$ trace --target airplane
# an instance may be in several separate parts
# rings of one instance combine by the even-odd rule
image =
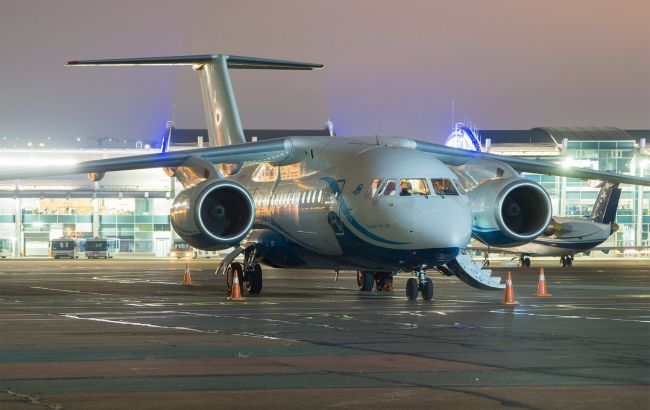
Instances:
[[[530,242],[544,233],[551,223],[552,210],[549,195],[540,185],[519,175],[522,171],[650,186],[650,179],[577,168],[563,168],[539,161],[472,152],[408,138],[380,136],[360,137],[308,137],[294,136],[258,142],[245,142],[229,69],[313,70],[323,68],[321,64],[276,60],[220,54],[70,61],[67,66],[190,66],[199,73],[210,146],[205,148],[87,161],[66,167],[42,168],[5,173],[0,180],[85,173],[91,181],[98,181],[109,171],[161,168],[170,176],[175,176],[185,188],[174,199],[170,213],[171,224],[179,236],[195,248],[209,250],[234,249],[215,271],[226,276],[226,289],[230,290],[235,274],[249,294],[260,294],[263,283],[261,264],[277,268],[355,270],[361,291],[370,291],[375,287],[392,287],[393,275],[405,272],[413,275],[406,281],[406,297],[414,301],[421,292],[423,300],[433,299],[433,284],[426,272],[433,270],[452,275],[479,289],[499,290],[505,287],[500,278],[471,262],[471,258],[463,252],[473,235],[492,246],[512,247]],[[234,260],[243,253],[243,264]]]
[[[482,251],[486,253],[485,265],[489,265],[488,254],[493,251],[519,255],[519,264],[524,267],[530,267],[530,256],[555,256],[560,257],[561,267],[571,267],[576,253],[583,253],[595,249],[619,229],[615,221],[617,208],[621,190],[616,183],[603,183],[599,193],[592,209],[590,217],[553,217],[548,229],[540,236],[525,244],[509,248],[489,247],[475,240],[472,241],[472,249]]]

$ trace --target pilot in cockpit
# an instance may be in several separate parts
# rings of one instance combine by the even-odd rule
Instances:
[[[411,196],[410,190],[412,189],[409,182],[407,181],[402,181],[400,184],[400,196]]]

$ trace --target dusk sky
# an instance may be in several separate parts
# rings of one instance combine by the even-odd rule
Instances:
[[[244,128],[321,128],[328,117],[333,120],[339,135],[403,135],[442,143],[451,129],[451,100],[455,101],[456,119],[469,118],[482,129],[527,129],[537,126],[613,126],[628,129],[650,129],[650,0],[610,1],[524,1],[520,0],[458,1],[327,1],[111,0],[0,0],[0,137],[94,136],[135,137],[160,134],[175,105],[175,120],[178,128],[205,128],[198,75],[188,67],[64,67],[63,62],[74,59],[135,57],[213,53],[222,53],[322,63],[326,69],[311,72],[231,71]]]

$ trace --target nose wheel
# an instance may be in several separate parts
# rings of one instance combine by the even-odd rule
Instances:
[[[408,278],[406,286],[406,295],[409,300],[416,300],[418,297],[418,293],[421,293],[423,300],[431,300],[433,297],[433,283],[430,278],[426,277],[426,273],[423,269],[415,272],[416,278]]]

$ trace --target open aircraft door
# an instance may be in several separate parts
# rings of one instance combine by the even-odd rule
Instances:
[[[335,208],[328,216],[328,221],[336,235],[343,235],[344,231],[341,219],[345,217],[342,210],[346,205],[343,196],[343,191],[345,184],[345,180],[336,180],[336,188],[334,193],[336,200],[334,208]]]

